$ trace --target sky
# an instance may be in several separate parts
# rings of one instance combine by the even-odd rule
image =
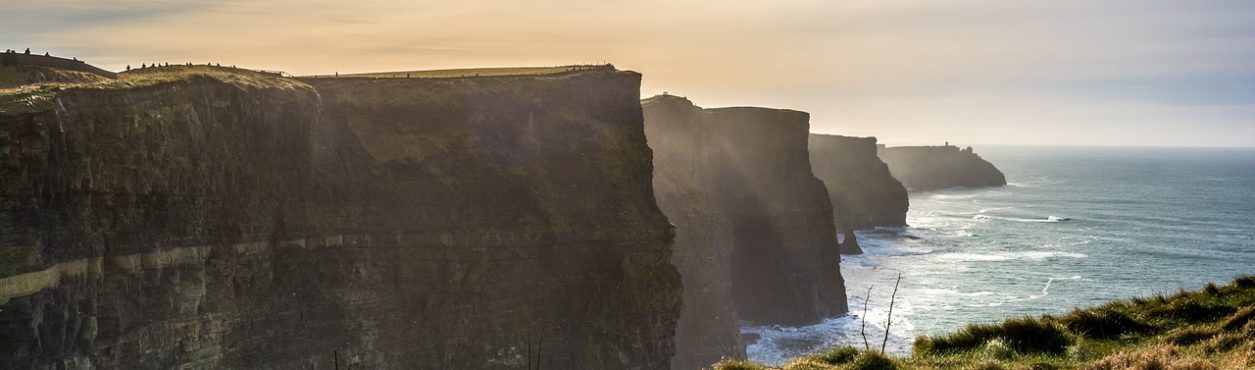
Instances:
[[[1255,146],[1255,2],[1199,0],[984,0],[776,0],[641,0],[625,2],[586,0],[446,1],[324,0],[0,0],[0,46],[81,58],[109,70],[153,62],[215,62],[300,75],[496,66],[542,66],[608,62],[643,74],[642,97],[665,92],[688,97],[700,106],[763,106],[810,111],[813,132],[876,137],[888,144],[1023,144],[1044,145]]]

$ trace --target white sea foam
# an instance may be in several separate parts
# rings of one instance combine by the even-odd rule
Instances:
[[[974,220],[981,221],[990,221],[994,220],[1003,221],[1019,222],[1038,223],[1053,223],[1066,221],[1070,221],[1072,218],[1050,215],[1043,219],[1028,219],[1024,218],[1002,217],[991,216],[983,214],[979,214],[971,218]]]
[[[1051,286],[1053,285],[1055,281],[1064,280],[1079,280],[1083,277],[1077,275],[1066,278],[1049,278],[1044,285],[1039,294],[1033,294],[1021,299],[1014,299],[1011,301],[1027,301],[1040,299],[1045,297],[1049,295]]]
[[[962,252],[957,252],[941,253],[935,257],[940,260],[972,262],[989,262],[1012,261],[1018,260],[1023,261],[1043,261],[1058,258],[1086,258],[1089,256],[1083,253],[1067,252],[1045,251],[1023,251],[1021,252],[972,253]]]

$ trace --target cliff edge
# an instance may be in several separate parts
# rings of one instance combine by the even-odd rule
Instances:
[[[672,336],[680,308],[680,278],[670,261],[674,231],[655,202],[639,102],[639,74],[609,69],[560,75],[428,80],[345,79],[307,82],[239,70],[179,66],[125,73],[112,83],[0,92],[0,368],[531,368],[665,368],[673,354]]]

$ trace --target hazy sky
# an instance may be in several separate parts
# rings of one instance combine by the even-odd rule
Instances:
[[[940,0],[772,1],[750,0],[644,0],[617,2],[558,0],[507,1],[259,0],[167,1],[151,0],[0,0],[0,45],[76,57],[110,69],[150,62],[214,62],[303,74],[496,66],[520,66],[607,62],[644,74],[643,97],[666,91],[687,96],[702,106],[755,105],[811,111],[813,132],[879,136],[884,143],[909,143],[1130,145],[1255,146],[1255,1],[1061,0],[944,1]]]

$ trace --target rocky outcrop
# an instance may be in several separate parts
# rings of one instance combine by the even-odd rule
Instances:
[[[862,254],[863,252],[858,242],[857,237],[853,229],[846,229],[842,235],[842,239],[839,244],[841,254],[846,255],[853,255]]]
[[[804,112],[759,108],[703,109],[682,98],[665,95],[644,100],[646,134],[654,154],[654,187],[661,207],[678,229],[673,261],[683,276],[685,299],[676,339],[678,353],[672,368],[693,369],[724,358],[744,357],[744,350],[737,327],[737,319],[758,323],[793,325],[809,323],[847,311],[830,205],[823,184],[813,176],[806,146],[808,115]]]
[[[920,146],[882,147],[879,151],[879,156],[887,164],[894,177],[901,181],[909,190],[916,191],[936,190],[957,187],[972,188],[998,186],[1006,185],[1005,175],[992,164],[973,152],[971,147],[961,149],[955,146]]]
[[[853,242],[855,237],[851,230],[904,226],[909,203],[906,188],[891,175],[889,168],[877,155],[877,139],[873,137],[862,138],[832,135],[811,134],[809,138],[810,158],[815,175],[825,183],[833,206],[833,217],[838,231],[844,232],[847,242],[843,242],[843,253],[858,250],[856,241],[853,248],[846,247],[845,243]]]
[[[639,74],[598,69],[562,75],[466,79],[312,80],[308,84],[265,76],[249,76],[250,84],[196,76],[148,85],[36,91],[0,97],[0,368],[525,368],[664,368],[675,351],[671,341],[680,307],[680,278],[670,261],[673,230],[655,203],[638,99]]]

